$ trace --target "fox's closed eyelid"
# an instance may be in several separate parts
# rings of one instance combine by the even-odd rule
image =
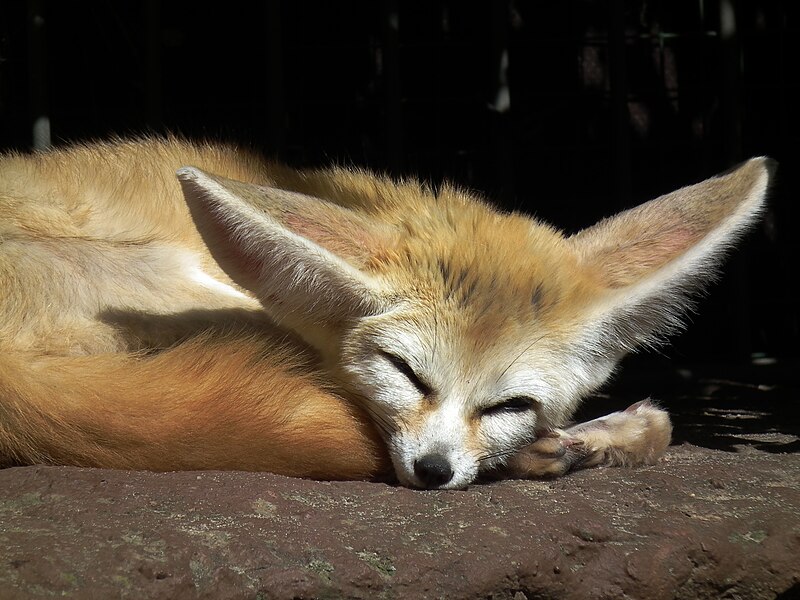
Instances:
[[[379,350],[380,355],[390,362],[392,365],[411,382],[423,396],[427,396],[432,392],[432,388],[419,377],[407,361],[392,353],[384,350]]]
[[[423,381],[411,367],[407,361],[392,353],[385,350],[378,350],[378,353],[391,363],[393,367],[402,373],[417,390],[421,394],[425,396],[429,395],[434,389]]]
[[[489,406],[485,407],[480,410],[480,416],[488,416],[502,414],[516,414],[525,413],[530,411],[534,411],[540,403],[532,397],[519,395],[507,399]]]

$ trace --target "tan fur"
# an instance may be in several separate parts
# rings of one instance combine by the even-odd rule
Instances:
[[[757,215],[767,186],[764,160],[754,160],[732,174],[692,186],[601,223],[570,238],[521,214],[501,214],[470,194],[447,186],[437,194],[414,181],[396,182],[364,172],[342,169],[295,171],[234,148],[169,139],[104,142],[30,155],[9,155],[0,160],[0,462],[41,462],[153,469],[240,468],[323,478],[366,478],[388,471],[387,449],[401,482],[421,487],[408,454],[439,452],[436,418],[466,423],[447,432],[447,451],[465,466],[452,485],[466,485],[480,469],[498,466],[533,436],[518,420],[500,434],[486,410],[511,392],[531,397],[531,410],[521,419],[540,430],[560,428],[583,396],[604,382],[623,353],[668,334],[727,246]],[[576,437],[590,453],[566,468],[598,463],[645,464],[662,452],[670,429],[667,415],[654,408],[610,420],[611,430],[589,428]],[[385,345],[394,353],[418,352],[401,358],[432,388],[425,398],[410,400],[418,391],[386,361]],[[522,454],[549,453],[545,439]],[[521,465],[519,474],[538,474]]]
[[[389,464],[384,449],[365,414],[319,381],[298,359],[295,348],[266,348],[263,342],[239,335],[227,335],[220,339],[198,338],[149,358],[112,354],[71,357],[55,356],[5,355],[0,367],[0,455],[7,464],[43,463],[157,470],[230,469],[269,471],[290,475],[332,479],[363,479],[387,472]]]
[[[667,413],[649,401],[641,401],[620,412],[616,412],[594,420],[578,424],[563,430],[554,430],[542,433],[539,440],[517,453],[505,467],[506,471],[516,477],[557,477],[577,468],[585,468],[599,466],[632,466],[653,464],[659,459],[670,443],[672,427]]]
[[[81,147],[39,155],[6,157],[0,168],[4,188],[0,204],[2,318],[0,332],[0,458],[22,463],[44,462],[163,470],[233,468],[332,478],[365,478],[386,470],[385,452],[361,410],[344,401],[299,365],[304,349],[295,345],[275,350],[257,303],[235,299],[223,304],[195,289],[170,290],[171,279],[155,290],[140,289],[134,272],[171,256],[178,249],[188,248],[208,273],[234,288],[238,288],[207,254],[174,179],[174,170],[187,163],[202,164],[243,180],[264,181],[265,166],[245,153],[209,146],[195,147],[172,140],[167,142],[124,142]],[[168,346],[212,322],[257,321],[260,335],[245,334],[221,340],[206,336],[152,357],[109,353]],[[96,275],[105,295],[103,305],[81,289]],[[126,313],[130,322],[104,323],[117,312]],[[206,310],[206,315],[181,314],[182,310]],[[150,325],[154,314],[165,318]]]

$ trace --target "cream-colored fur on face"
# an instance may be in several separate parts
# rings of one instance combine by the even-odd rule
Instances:
[[[659,343],[679,326],[694,294],[704,289],[725,251],[760,213],[767,187],[768,163],[755,158],[733,172],[678,191],[611,218],[571,237],[523,215],[501,213],[471,194],[448,186],[436,194],[413,180],[397,182],[357,170],[295,171],[230,146],[188,143],[172,138],[101,143],[0,159],[0,463],[40,462],[153,469],[238,468],[326,478],[367,478],[392,467],[402,484],[419,487],[464,487],[482,472],[501,468],[539,432],[556,430],[568,421],[581,399],[604,382],[626,351]],[[662,451],[670,429],[664,411],[639,409],[579,436],[585,448],[612,448],[613,463],[646,464]],[[446,482],[419,468],[433,455],[451,471]],[[567,469],[595,463],[599,450],[569,464]],[[529,448],[546,449],[545,437]]]

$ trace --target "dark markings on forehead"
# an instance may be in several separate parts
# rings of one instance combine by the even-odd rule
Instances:
[[[464,285],[469,275],[469,268],[463,267],[455,271],[450,263],[444,258],[437,259],[437,265],[444,284],[445,292],[445,299],[452,299],[456,294],[460,295],[459,303],[466,304],[469,298],[474,292],[477,282],[474,278],[465,289]]]
[[[476,279],[473,279],[466,288],[462,288],[462,294],[459,303],[462,308],[464,308],[469,305],[474,294],[478,283]]]
[[[491,274],[490,278],[481,280],[475,272],[470,271],[469,267],[455,267],[445,258],[438,258],[437,267],[442,278],[444,292],[443,299],[447,301],[454,301],[460,309],[470,308],[476,312],[473,317],[478,318],[491,310],[497,300],[495,292],[497,288],[498,277],[496,273]]]
[[[448,282],[451,276],[451,270],[449,264],[441,258],[437,260],[437,265],[441,275],[443,281],[446,283]]]
[[[538,283],[535,287],[531,295],[531,304],[534,309],[539,309],[543,301],[544,291],[542,283]]]
[[[437,258],[436,266],[442,279],[444,300],[454,302],[461,309],[470,309],[473,313],[473,318],[480,318],[497,309],[498,303],[502,303],[504,311],[512,310],[511,305],[536,313],[544,310],[554,302],[552,295],[556,293],[555,289],[546,290],[546,282],[538,282],[526,291],[522,288],[517,289],[518,298],[510,298],[505,296],[510,290],[509,286],[502,283],[504,274],[500,272],[491,272],[483,277],[479,277],[479,271],[472,270],[467,266],[456,266],[445,256]],[[521,306],[527,302],[530,309]]]
[[[464,293],[464,283],[469,273],[467,268],[462,268],[458,272],[451,285],[453,292],[460,290]],[[469,296],[474,290],[475,283],[475,279],[473,279],[468,290],[464,295]]]

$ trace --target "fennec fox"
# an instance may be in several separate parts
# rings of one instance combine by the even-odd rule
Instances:
[[[668,415],[647,401],[596,421],[562,431],[580,400],[608,379],[622,355],[638,347],[656,345],[678,328],[693,296],[705,286],[724,252],[760,213],[770,176],[768,160],[756,158],[727,174],[682,189],[608,219],[569,237],[524,215],[499,213],[472,194],[446,186],[437,193],[413,181],[398,182],[355,170],[295,171],[230,147],[169,139],[100,143],[28,155],[9,154],[0,160],[0,463],[7,464],[48,463],[159,470],[194,469],[244,469],[320,478],[371,478],[392,471],[403,485],[425,488],[463,488],[484,472],[516,476],[557,475],[583,465],[652,463],[669,443]]]

